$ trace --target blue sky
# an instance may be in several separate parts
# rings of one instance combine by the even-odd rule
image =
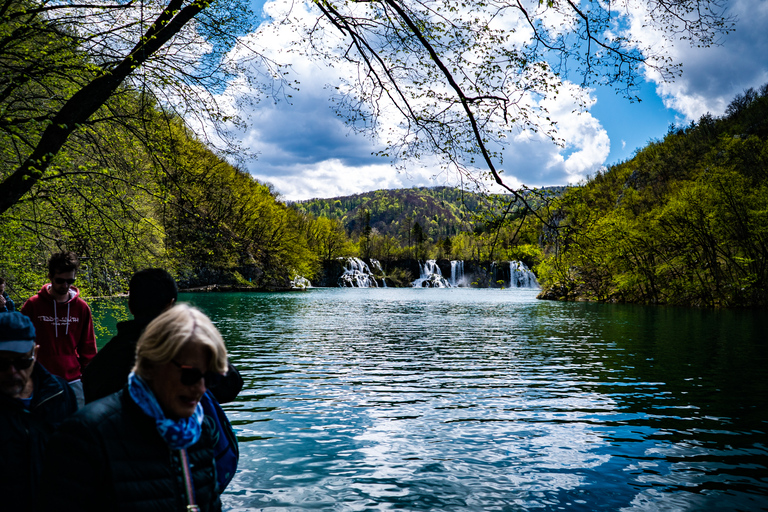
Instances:
[[[651,140],[662,138],[671,124],[683,121],[683,116],[671,108],[666,107],[662,99],[655,91],[655,84],[644,82],[639,92],[640,102],[631,103],[625,98],[616,95],[611,88],[601,88],[596,91],[597,102],[590,110],[593,116],[597,118],[608,134],[611,142],[609,154],[605,161],[607,165],[631,158],[636,150],[645,146]]]
[[[710,48],[691,48],[682,43],[669,46],[670,55],[683,65],[683,75],[670,84],[657,83],[654,76],[648,75],[639,92],[641,103],[631,103],[610,88],[598,87],[588,91],[594,103],[587,112],[577,116],[571,114],[572,105],[567,102],[549,104],[567,144],[563,149],[536,137],[518,137],[505,151],[504,174],[510,184],[534,186],[563,185],[577,182],[604,166],[629,158],[649,141],[662,138],[671,123],[688,123],[706,113],[720,116],[736,94],[768,82],[768,0],[729,0],[730,14],[737,16],[736,31],[728,35],[721,46]],[[370,153],[382,147],[378,141],[353,133],[334,114],[330,98],[338,81],[337,71],[317,61],[285,52],[296,35],[284,27],[269,26],[267,20],[248,40],[264,53],[277,59],[287,58],[293,69],[291,77],[301,81],[301,88],[289,99],[263,98],[242,82],[232,86],[221,101],[239,102],[237,109],[247,126],[234,132],[244,150],[258,154],[258,158],[245,161],[244,166],[260,180],[272,183],[286,200],[347,195],[376,189],[458,184],[458,176],[442,171],[429,159],[411,163],[407,172],[400,172],[386,159],[373,157]],[[312,19],[312,13],[304,10],[300,1],[283,0],[271,1],[253,0],[255,12],[275,14],[290,5],[295,18]],[[260,99],[251,105],[241,102],[243,98]]]

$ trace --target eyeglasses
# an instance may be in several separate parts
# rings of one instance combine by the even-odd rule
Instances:
[[[4,372],[8,370],[11,366],[15,367],[19,371],[27,369],[32,365],[35,360],[35,357],[31,357],[29,358],[19,358],[11,360],[9,359],[0,359],[0,372]]]
[[[71,285],[75,282],[75,278],[68,279],[62,278],[54,278],[55,285],[56,284],[61,285],[67,283],[65,284]]]
[[[181,370],[180,380],[183,385],[188,386],[192,386],[199,382],[201,378],[205,378],[205,384],[207,388],[212,388],[220,383],[224,376],[218,373],[210,371],[204,373],[197,368],[183,365],[174,360],[170,361]]]

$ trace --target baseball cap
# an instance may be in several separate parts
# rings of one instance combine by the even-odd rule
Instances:
[[[31,320],[26,316],[18,312],[8,312],[4,313],[0,313],[0,351],[6,351],[20,353],[26,353],[32,350],[35,346],[35,330]]]

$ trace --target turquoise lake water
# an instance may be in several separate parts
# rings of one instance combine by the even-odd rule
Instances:
[[[231,358],[244,376],[245,386],[237,401],[224,407],[238,433],[242,450],[238,473],[223,498],[226,509],[275,511],[474,510],[570,510],[645,511],[668,510],[768,510],[768,318],[764,312],[708,311],[674,308],[537,301],[536,290],[510,289],[312,289],[306,292],[274,294],[240,293],[182,294],[180,300],[197,306],[211,316],[226,339]],[[99,343],[107,341],[114,322],[107,321]]]

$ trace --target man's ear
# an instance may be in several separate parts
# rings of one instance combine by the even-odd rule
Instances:
[[[164,312],[170,309],[175,305],[176,299],[171,299],[168,303],[163,310],[163,312]]]

